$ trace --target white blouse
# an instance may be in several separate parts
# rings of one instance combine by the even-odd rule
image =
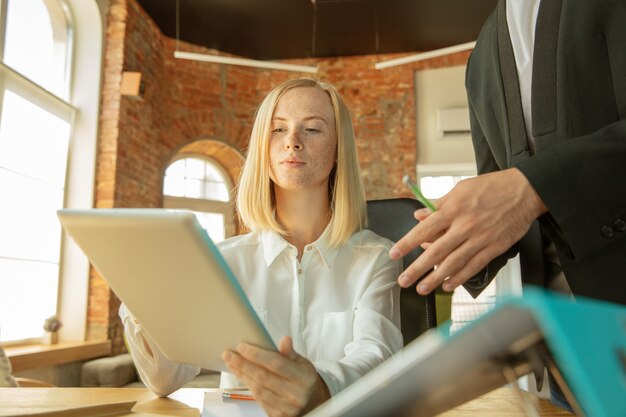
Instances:
[[[396,279],[402,268],[401,261],[393,261],[387,256],[392,243],[368,230],[355,233],[346,244],[338,248],[328,247],[328,228],[317,241],[306,246],[301,261],[297,260],[297,249],[281,236],[273,232],[252,233],[228,239],[218,245],[220,250],[276,344],[283,335],[292,337],[295,351],[311,361],[333,395],[340,391],[401,349],[403,345],[400,329],[399,288]],[[120,315],[124,324],[127,342],[142,380],[156,395],[165,396],[184,385],[199,373],[200,368],[170,362],[157,349],[149,336],[122,305]],[[242,386],[232,374],[222,373],[220,387]],[[143,343],[149,344],[154,356],[149,354]]]

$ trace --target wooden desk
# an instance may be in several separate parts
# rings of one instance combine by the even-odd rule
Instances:
[[[124,415],[129,417],[150,416],[179,416],[198,417],[201,413],[205,390],[219,395],[219,390],[215,389],[184,388],[174,393],[168,398],[157,398],[145,388],[0,388],[0,416],[4,417],[18,415],[22,416],[32,413],[58,410],[70,407],[77,407],[135,400],[137,401],[132,413]],[[493,417],[497,416],[518,417],[525,416],[515,392],[509,388],[501,388],[440,415],[442,417]],[[573,415],[553,405],[549,401],[533,398],[540,415],[546,417],[571,416]]]

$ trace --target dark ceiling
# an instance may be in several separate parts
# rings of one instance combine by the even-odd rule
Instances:
[[[484,21],[498,0],[314,0],[206,0],[179,0],[179,39],[191,43],[248,58],[266,60],[313,57],[326,57],[427,51],[468,42],[475,40]],[[137,0],[167,37],[176,38],[176,0]]]

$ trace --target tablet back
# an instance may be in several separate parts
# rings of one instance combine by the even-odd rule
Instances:
[[[275,346],[233,274],[218,250],[191,212],[161,209],[64,209],[57,212],[63,227],[74,240],[131,313],[143,326],[166,357],[170,360],[216,370],[228,370],[220,357],[224,349],[234,349],[240,341],[275,350]]]

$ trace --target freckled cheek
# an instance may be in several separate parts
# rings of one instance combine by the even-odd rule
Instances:
[[[320,156],[318,159],[320,167],[321,168],[329,173],[332,169],[335,163],[336,159],[337,152],[335,148],[331,147],[327,147],[322,149],[318,155]]]
[[[332,153],[328,153],[322,163],[323,170],[326,174],[330,174],[330,172],[334,166],[334,154]]]

